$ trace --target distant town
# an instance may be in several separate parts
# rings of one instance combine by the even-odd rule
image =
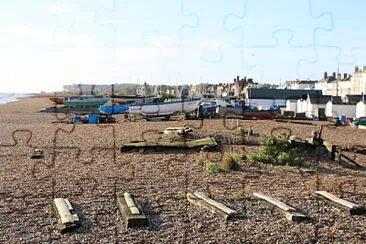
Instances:
[[[151,85],[146,83],[143,85],[128,83],[120,84],[108,85],[77,84],[69,85],[64,85],[64,92],[69,93],[101,95],[129,95],[148,96],[174,98],[179,98],[183,90],[187,90],[190,98],[197,97],[209,99],[220,99],[244,101],[247,105],[261,109],[266,109],[273,106],[280,107],[283,112],[305,113],[306,117],[313,117],[323,114],[329,117],[335,117],[342,115],[348,118],[357,118],[366,116],[366,108],[364,96],[366,92],[366,66],[361,67],[355,66],[352,74],[325,71],[319,80],[300,80],[286,81],[284,85],[264,84],[256,82],[251,78],[236,76],[232,82],[224,82],[216,84],[176,85]]]

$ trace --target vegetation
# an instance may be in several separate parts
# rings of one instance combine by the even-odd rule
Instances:
[[[248,155],[248,163],[259,163],[276,165],[280,165],[299,166],[304,164],[305,160],[304,156],[302,151],[297,148],[293,148],[286,140],[274,137],[265,137],[260,140],[260,145],[261,145],[260,149],[258,153]]]
[[[224,153],[223,157],[221,162],[213,162],[204,158],[201,156],[198,158],[196,162],[205,169],[206,172],[211,173],[218,173],[227,172],[232,170],[236,170],[240,169],[239,161],[243,159],[243,155],[232,154]]]
[[[206,172],[211,173],[220,173],[224,171],[219,167],[217,163],[213,162],[207,162],[204,164],[204,168]]]
[[[247,132],[244,128],[239,127],[237,130],[232,133],[233,135],[240,136],[244,136],[248,134],[248,130]]]
[[[221,169],[228,171],[233,170],[237,170],[240,168],[239,163],[242,158],[242,156],[240,155],[229,154],[225,153],[223,156],[223,158],[221,164]]]

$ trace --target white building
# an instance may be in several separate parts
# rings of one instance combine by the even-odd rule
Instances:
[[[286,102],[286,111],[291,111],[295,113],[297,113],[297,99],[288,99]]]
[[[365,101],[359,101],[361,102],[357,103],[356,108],[356,118],[365,117],[366,117],[366,105]]]
[[[331,102],[330,100],[326,105],[326,116],[328,117],[339,118],[340,116],[344,116],[347,118],[355,118],[356,116],[356,105],[352,104],[333,104],[332,100]]]

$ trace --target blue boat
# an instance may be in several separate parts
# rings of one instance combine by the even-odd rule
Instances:
[[[124,105],[114,105],[104,106],[100,106],[99,109],[98,109],[101,114],[120,114],[125,112],[128,111],[130,105],[126,105],[128,104]]]

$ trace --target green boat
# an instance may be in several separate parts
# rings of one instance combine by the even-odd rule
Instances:
[[[70,107],[74,106],[78,106],[97,107],[103,105],[108,101],[111,99],[109,97],[99,96],[71,96],[69,97],[65,97],[64,102],[64,106],[68,106]]]

